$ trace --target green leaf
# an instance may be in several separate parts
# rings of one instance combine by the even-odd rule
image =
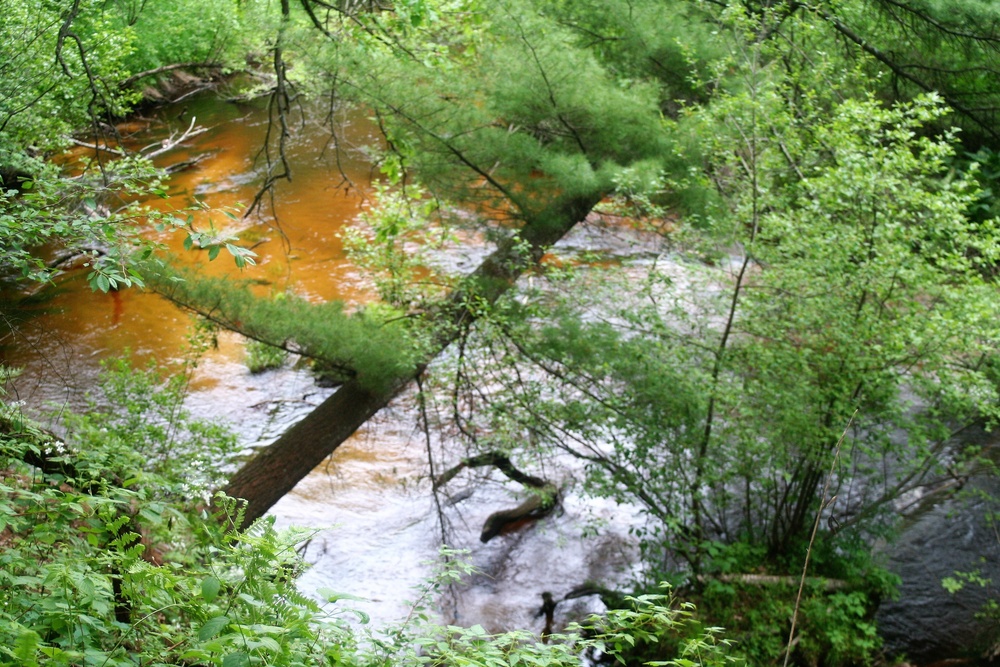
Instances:
[[[208,255],[210,262],[216,259],[221,251],[221,246],[217,244],[209,247],[208,250]]]
[[[249,656],[244,652],[240,651],[240,652],[231,653],[225,656],[223,660],[223,667],[244,667],[250,664]]]
[[[33,667],[37,665],[36,655],[40,642],[40,636],[35,632],[31,630],[22,630],[15,641],[14,657],[18,659],[20,665],[27,667]]]
[[[96,589],[93,582],[89,577],[83,576],[79,577],[73,577],[73,583],[79,593],[84,596],[91,597],[95,595]]]
[[[341,600],[358,601],[365,601],[365,599],[360,597],[348,594],[340,593],[324,587],[317,590],[317,593],[328,602],[335,603]]]
[[[198,634],[200,640],[204,641],[216,635],[230,623],[230,617],[223,615],[221,615],[208,620],[200,630]]]
[[[289,629],[283,626],[279,626],[260,624],[255,624],[250,626],[250,630],[256,633],[267,635],[279,635],[288,633]]]
[[[179,656],[182,660],[195,661],[199,660],[206,661],[211,657],[210,653],[201,649],[190,649],[187,650]]]
[[[964,583],[955,578],[951,577],[946,577],[942,579],[942,585],[950,594],[954,594],[961,590],[964,586]]]
[[[264,636],[257,640],[260,647],[264,648],[269,651],[276,654],[281,652],[281,647],[277,641],[270,637]]]
[[[209,603],[213,602],[216,598],[221,588],[221,582],[215,576],[210,576],[203,580],[201,587],[201,594],[204,600]]]

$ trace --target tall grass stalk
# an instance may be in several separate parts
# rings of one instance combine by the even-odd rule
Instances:
[[[827,502],[827,497],[834,471],[838,462],[844,440],[859,410],[856,409],[841,435],[837,443],[834,456],[823,488],[821,505],[817,512],[805,557],[792,617],[788,641],[786,647],[783,667],[788,667],[795,636],[796,624],[808,571],[809,562],[823,511],[832,505],[836,500],[836,495]]]

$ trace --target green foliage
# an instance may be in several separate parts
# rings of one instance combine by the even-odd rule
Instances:
[[[130,0],[119,0],[111,5],[120,22],[119,32],[131,35],[136,47],[126,60],[131,71],[139,72],[177,63],[216,63],[235,69],[245,65],[245,56],[257,48],[260,41],[265,39],[273,25],[260,2],[243,2],[179,0],[171,3],[155,2],[149,3]]]
[[[162,193],[161,174],[145,159],[137,156],[117,157],[117,133],[111,128],[141,97],[126,84],[136,69],[193,60],[213,62],[243,56],[243,45],[234,36],[261,35],[239,24],[260,16],[257,3],[241,3],[239,12],[228,2],[135,3],[129,0],[107,3],[102,0],[78,0],[65,7],[44,1],[15,2],[4,0],[0,5],[4,20],[0,30],[0,179],[0,248],[3,252],[2,268],[23,280],[45,280],[50,273],[39,255],[38,249],[51,243],[90,254],[88,279],[92,287],[105,292],[143,283],[130,258],[137,249],[148,255],[153,245],[141,241],[137,232],[141,225],[178,226],[178,220],[140,206],[136,202]],[[95,143],[112,145],[110,151],[98,151],[97,157],[59,167],[46,159],[70,144],[71,134],[90,128]],[[191,238],[215,256],[225,246],[239,266],[253,263],[251,253],[226,240],[191,231]]]
[[[345,249],[351,259],[372,275],[381,300],[392,307],[405,310],[421,306],[429,301],[431,296],[440,296],[451,281],[432,272],[430,254],[445,243],[454,240],[447,228],[433,223],[431,218],[439,212],[439,204],[418,187],[411,185],[400,191],[376,184],[373,205],[362,214],[357,222],[342,232]]]
[[[876,80],[880,95],[887,99],[907,101],[930,90],[938,91],[955,111],[939,128],[960,125],[975,145],[985,140],[995,144],[998,138],[995,126],[1000,99],[995,77],[1000,65],[995,45],[1000,41],[1000,10],[995,3],[982,0],[909,0],[902,2],[883,0],[855,0],[847,3],[821,3],[820,13],[835,14],[846,30],[840,31],[843,36],[848,32],[878,49],[880,58],[868,62],[867,69]],[[896,67],[894,71],[887,71],[890,62]]]
[[[675,164],[672,127],[660,114],[657,88],[638,80],[626,84],[600,62],[557,17],[537,13],[527,2],[463,3],[412,31],[393,35],[395,48],[383,48],[361,33],[357,39],[338,42],[330,64],[338,67],[338,80],[352,82],[344,88],[362,104],[374,106],[404,167],[417,171],[421,182],[441,197],[505,217],[528,219],[544,216],[555,195],[566,198],[589,197],[611,190],[613,179],[622,168],[641,161]],[[386,29],[380,23],[370,28],[378,34]]]
[[[207,476],[223,459],[203,460],[211,451],[198,437],[233,439],[216,427],[207,430],[186,418],[175,400],[179,395],[176,383],[156,393],[156,380],[149,372],[132,376],[119,364],[106,378],[107,396],[116,406],[72,418],[68,443],[58,442],[6,407],[0,441],[3,474],[0,478],[0,598],[0,665],[118,665],[173,664],[191,661],[213,665],[256,664],[283,665],[326,664],[327,646],[351,647],[351,637],[335,617],[295,591],[293,579],[302,566],[294,547],[305,534],[278,535],[267,520],[243,531],[226,530],[223,523],[190,500],[201,495],[187,485],[194,471]],[[221,499],[219,507],[236,521],[239,511],[236,502]],[[169,444],[175,461],[155,458]],[[29,468],[23,461],[35,461],[42,470]]]
[[[0,190],[0,246],[4,252],[3,267],[24,280],[45,281],[52,272],[39,255],[38,248],[46,243],[78,248],[90,255],[88,280],[94,288],[102,291],[143,284],[141,276],[129,265],[128,257],[142,245],[137,230],[147,219],[149,212],[133,201],[111,211],[107,205],[136,197],[160,186],[159,176],[145,160],[128,158],[104,165],[84,165],[81,173],[73,179],[62,178],[54,166],[38,164],[31,180],[23,181],[16,186]]]
[[[166,482],[172,483],[179,498],[208,500],[212,492],[224,479],[224,472],[233,466],[240,449],[234,435],[217,422],[192,418],[184,406],[187,378],[180,374],[165,380],[153,364],[142,370],[134,370],[126,359],[106,361],[98,382],[98,394],[89,396],[85,413],[65,415],[64,425],[71,439],[82,447],[103,448],[109,440],[129,449],[132,455],[118,454],[118,466],[128,461],[131,465],[157,475],[161,482],[161,490],[167,490]]]
[[[66,23],[70,15],[64,7],[40,0],[3,0],[0,5],[4,20],[0,30],[0,144],[0,167],[8,169],[24,169],[19,159],[65,145],[66,137],[74,131],[91,123],[94,113],[99,117],[106,111],[122,113],[135,98],[133,94],[117,89],[116,82],[127,76],[123,61],[135,47],[129,34],[121,32],[100,10],[104,3],[97,0],[82,0],[78,3],[77,20]],[[64,27],[80,39],[78,43],[72,38],[60,42],[59,32]]]
[[[995,220],[971,214],[981,196],[973,178],[950,170],[956,149],[954,133],[933,131],[948,112],[935,94],[887,105],[865,89],[865,60],[852,68],[823,50],[830,38],[808,17],[750,13],[732,5],[714,42],[715,63],[692,74],[692,83],[710,102],[684,109],[676,127],[700,135],[701,171],[667,178],[653,161],[620,169],[614,179],[618,210],[661,217],[664,187],[675,182],[715,190],[696,224],[685,224],[669,238],[684,255],[615,271],[556,269],[541,289],[526,289],[483,316],[445,372],[454,419],[473,447],[490,450],[571,453],[587,463],[587,491],[642,506],[651,520],[637,531],[649,579],[757,573],[797,577],[817,512],[823,519],[812,575],[846,578],[856,588],[828,593],[813,591],[806,600],[795,659],[839,664],[870,660],[879,645],[870,614],[893,582],[870,562],[852,573],[852,559],[868,552],[867,538],[893,532],[893,500],[943,473],[942,462],[963,460],[948,444],[955,427],[997,417],[997,390],[988,360],[1000,336],[992,275],[1000,239]],[[794,598],[789,587],[762,593],[760,588],[738,587],[729,579],[703,607],[710,619],[748,629],[747,653],[763,663],[781,658]],[[797,47],[759,39],[777,17]],[[821,496],[830,467],[836,502]],[[692,257],[716,257],[717,267],[698,266]],[[850,422],[842,449],[837,441]]]
[[[438,625],[426,615],[419,602],[415,609],[417,622],[392,629],[387,633],[395,642],[376,642],[375,660],[381,664],[413,664],[439,666],[456,664],[573,667],[595,660],[608,661],[623,665],[653,665],[665,667],[716,667],[732,664],[740,664],[729,641],[722,639],[718,628],[703,628],[695,621],[693,605],[677,603],[671,595],[650,594],[624,598],[621,607],[588,618],[581,624],[571,624],[565,633],[548,635],[546,642],[539,642],[531,632],[515,631],[492,635],[479,625],[468,628]],[[442,582],[456,579],[469,570],[459,559],[443,570],[432,587],[424,589],[424,598]]]
[[[808,576],[797,622],[794,657],[806,664],[821,665],[869,664],[878,657],[881,643],[873,617],[880,601],[892,596],[898,583],[896,577],[874,562],[863,542],[836,544],[834,540],[828,539],[814,546],[813,570],[826,576]],[[704,569],[718,574],[707,576],[702,590],[691,598],[697,602],[699,616],[725,627],[740,653],[751,664],[781,664],[786,651],[791,617],[799,583],[797,576],[771,577],[758,574],[768,567],[766,549],[744,542],[730,544],[712,543],[705,547],[709,560]],[[793,571],[802,559],[797,552],[788,555],[788,569]]]
[[[106,163],[81,164],[76,174],[68,175],[42,159],[52,151],[66,146],[72,133],[125,112],[136,99],[135,95],[120,89],[116,83],[128,75],[123,62],[133,47],[129,34],[117,31],[113,21],[101,13],[102,2],[75,2],[73,13],[47,2],[0,2],[4,20],[0,30],[0,156],[0,248],[3,252],[3,268],[26,280],[42,280],[49,273],[36,251],[42,245],[55,243],[86,248],[92,256],[90,280],[93,286],[105,290],[142,281],[126,267],[124,259],[132,250],[139,213],[134,196],[158,188],[158,175],[145,160],[132,158]]]
[[[979,187],[979,194],[977,202],[970,210],[970,216],[979,221],[985,221],[997,218],[1000,213],[1000,200],[998,196],[1000,192],[1000,153],[988,147],[982,147],[974,153],[960,154],[956,156],[954,167],[958,172],[966,174],[968,178],[975,179]]]
[[[250,339],[245,342],[245,362],[251,374],[255,374],[270,370],[279,368],[284,364],[289,354],[284,350],[265,343]]]
[[[399,316],[398,312],[379,307],[364,308],[350,314],[346,313],[342,302],[312,304],[292,295],[279,300],[255,297],[249,289],[234,286],[229,282],[200,278],[192,273],[172,274],[148,265],[145,269],[161,293],[182,304],[196,304],[210,314],[213,321],[258,340],[290,347],[300,354],[320,362],[343,380],[355,377],[370,389],[383,389],[414,368],[426,339],[419,327]]]
[[[294,548],[303,535],[279,536],[266,521],[244,531],[228,530],[198,505],[198,476],[211,479],[225,462],[218,450],[235,441],[221,429],[189,420],[180,407],[180,388],[176,381],[158,390],[159,380],[151,373],[132,374],[120,363],[105,376],[106,399],[113,405],[70,418],[66,444],[39,430],[7,407],[0,442],[2,449],[0,587],[5,604],[0,611],[0,665],[118,665],[163,664],[196,658],[204,664],[227,665],[262,661],[272,665],[321,664],[324,642],[342,641],[343,630],[318,605],[299,596],[291,582],[300,564]],[[219,505],[234,518],[239,511],[231,500]]]
[[[733,639],[738,654],[744,656],[749,664],[781,664],[787,647],[789,626],[798,584],[793,581],[783,584],[715,580],[699,595],[699,614],[727,627],[727,635]],[[877,658],[881,643],[873,618],[879,600],[860,590],[824,590],[822,582],[807,587],[800,612],[795,647],[796,658],[805,664],[822,665],[869,664]]]
[[[244,344],[244,357],[246,365],[251,374],[255,374],[274,369],[280,368],[288,358],[288,353],[285,349],[251,338],[246,338]],[[199,323],[213,331],[217,331],[218,326],[202,318]],[[275,293],[272,297],[273,302],[283,302],[288,296],[284,293]]]
[[[190,212],[182,222],[177,216],[167,218],[174,226],[185,228],[186,234],[183,243],[184,251],[191,251],[195,249],[206,250],[209,262],[217,259],[223,249],[231,256],[236,266],[241,269],[255,265],[256,254],[251,250],[237,245],[238,237],[217,228],[210,214],[207,229],[194,229],[194,217]],[[233,221],[237,220],[235,214],[228,210],[222,210],[223,216]],[[160,221],[156,226],[158,231],[163,231],[168,227]],[[193,208],[197,210],[207,210],[207,206],[200,204],[195,204]]]
[[[875,529],[889,500],[933,469],[954,422],[996,415],[996,392],[986,369],[977,363],[997,339],[995,300],[981,273],[998,255],[995,223],[971,221],[966,213],[978,195],[973,182],[949,175],[946,164],[954,152],[950,137],[923,136],[920,129],[945,111],[933,97],[889,108],[870,100],[833,101],[814,90],[795,103],[784,93],[801,82],[766,64],[766,52],[746,57],[738,43],[726,70],[745,64],[744,81],[734,92],[720,94],[698,121],[715,128],[705,155],[725,206],[710,219],[708,242],[739,249],[731,272],[692,269],[682,285],[655,267],[642,284],[629,274],[595,289],[593,282],[561,285],[570,299],[541,295],[549,304],[497,313],[498,335],[514,335],[518,347],[500,350],[510,363],[511,393],[499,398],[493,413],[525,430],[536,443],[546,424],[558,424],[546,437],[564,443],[567,431],[577,443],[611,442],[612,452],[582,456],[592,462],[594,488],[621,499],[638,499],[679,542],[668,547],[699,560],[698,538],[711,529],[766,545],[771,556],[786,553],[805,533],[817,508],[819,483],[832,461],[839,436],[856,407],[860,409],[837,475],[849,473],[862,490],[835,510]],[[604,309],[606,321],[591,322],[588,309]],[[548,311],[548,323],[539,327],[531,317]],[[618,305],[610,294],[636,294]],[[909,434],[904,444],[892,435],[901,428]],[[892,461],[893,477],[884,479],[885,461]],[[513,372],[522,363],[538,371]],[[659,533],[649,543],[664,544]]]
[[[316,89],[335,81],[339,96],[369,107],[388,140],[382,170],[398,185],[416,173],[433,193],[408,200],[388,190],[347,240],[360,262],[373,271],[385,304],[346,313],[342,304],[275,303],[212,281],[154,276],[173,299],[203,306],[223,325],[305,354],[377,391],[414,372],[431,336],[404,314],[419,309],[433,314],[436,289],[415,289],[427,265],[412,247],[431,236],[430,213],[439,195],[487,218],[485,237],[523,222],[554,226],[608,196],[604,211],[638,217],[663,231],[669,203],[684,202],[692,216],[669,240],[688,254],[683,278],[659,261],[646,271],[595,273],[552,270],[545,291],[527,290],[492,310],[480,303],[470,310],[488,320],[464,339],[454,376],[473,401],[455,401],[456,418],[478,446],[568,451],[587,461],[588,488],[599,495],[642,504],[651,522],[637,531],[649,577],[796,571],[814,515],[826,514],[814,564],[820,575],[846,577],[863,538],[889,531],[891,501],[959,458],[946,447],[955,425],[997,418],[995,373],[990,360],[999,336],[992,277],[998,257],[993,201],[975,185],[996,180],[989,148],[975,154],[980,168],[950,172],[956,154],[951,116],[934,88],[986,137],[997,107],[996,8],[990,3],[854,0],[838,3],[507,0],[402,0],[386,12],[375,3],[342,3],[339,22],[307,0],[280,17],[264,3],[82,1],[69,13],[43,2],[6,3],[0,93],[0,243],[6,264],[28,279],[45,277],[33,247],[45,242],[96,243],[113,250],[92,266],[91,285],[105,291],[142,281],[127,261],[137,209],[113,209],[112,198],[159,187],[145,164],[127,159],[69,179],[36,160],[75,128],[122,113],[135,98],[117,85],[133,70],[189,59],[236,62],[244,40],[274,33],[250,50],[294,60],[289,81]],[[235,665],[319,659],[318,610],[272,580],[246,577],[287,563],[288,546],[264,526],[226,536],[204,533],[172,505],[185,464],[210,470],[197,487],[208,488],[218,473],[196,456],[223,456],[231,443],[203,426],[176,429],[180,400],[159,397],[150,378],[139,393],[111,383],[110,407],[68,421],[71,436],[89,453],[74,457],[72,482],[48,475],[40,487],[16,466],[4,515],[16,557],[38,561],[20,575],[23,589],[48,596],[6,618],[11,660],[123,664],[147,622],[156,660]],[[889,580],[875,573],[865,588],[807,596],[796,657],[809,662],[867,660],[876,646],[868,612]],[[790,597],[784,588],[764,596],[720,578],[706,585],[707,614],[754,628],[744,650],[763,662],[780,656]],[[435,630],[404,658],[415,662],[564,663],[575,655],[473,630]],[[140,519],[183,540],[194,580],[143,561],[123,530]],[[681,617],[640,601],[625,636],[607,635],[603,647],[619,656],[639,638],[664,651],[658,634],[643,635],[648,618],[666,626]],[[212,260],[226,248],[241,266],[253,257],[213,231],[190,230],[185,245],[204,248]],[[98,548],[77,567],[42,550],[61,542]],[[342,629],[333,624],[325,659],[355,661]],[[129,594],[132,625],[101,623]],[[821,483],[833,465],[834,487],[850,489],[835,503],[822,496]],[[302,28],[312,23],[329,31],[323,43]],[[843,453],[837,439],[856,409]],[[140,589],[161,603],[143,612]],[[34,512],[47,520],[30,526],[19,518]],[[13,437],[12,460],[28,456]]]
[[[579,666],[584,651],[599,651],[615,656],[685,626],[689,615],[662,596],[639,597],[629,607],[589,621],[589,635],[569,634],[540,645],[524,632],[490,636],[480,628],[439,627],[425,613],[439,587],[469,571],[467,566],[453,564],[425,588],[409,620],[377,637],[351,629],[333,603],[351,598],[326,590],[327,606],[299,594],[293,582],[303,567],[295,546],[310,535],[302,532],[277,533],[270,518],[239,531],[240,503],[220,496],[211,512],[179,493],[178,482],[190,473],[196,459],[168,462],[148,456],[170,443],[180,459],[191,442],[175,435],[200,431],[178,408],[176,385],[157,390],[157,379],[149,372],[132,375],[120,362],[105,378],[106,396],[113,406],[70,419],[70,438],[64,443],[30,423],[10,407],[5,407],[0,430],[0,593],[0,663],[3,667],[108,665],[119,666],[194,664],[227,667],[256,664],[276,666],[479,664],[552,665]],[[724,665],[726,644],[707,632],[682,643],[679,665]]]

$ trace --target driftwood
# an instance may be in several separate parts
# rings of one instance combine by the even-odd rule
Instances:
[[[516,507],[511,509],[498,511],[488,516],[481,530],[480,541],[485,544],[498,535],[514,531],[526,524],[548,516],[556,507],[556,490],[554,486],[548,486],[534,493],[529,498]]]
[[[175,131],[167,138],[149,145],[139,150],[139,153],[149,159],[165,154],[187,139],[202,134],[208,130],[204,127],[195,125],[196,118],[192,117],[191,122],[186,130],[178,136]],[[128,152],[119,147],[113,147],[105,143],[89,143],[71,137],[70,142],[78,146],[111,154],[120,157],[126,157]],[[202,158],[194,158],[193,164]],[[169,166],[167,172],[172,173]],[[186,168],[181,166],[174,169]]]
[[[222,66],[218,63],[206,62],[199,63],[195,62],[190,62],[186,63],[178,63],[167,65],[144,71],[134,74],[122,81],[119,85],[120,88],[126,88],[141,79],[173,71],[187,69],[221,69]]]
[[[207,131],[207,128],[200,126],[195,127],[196,117],[192,116],[191,121],[187,129],[178,137],[176,133],[172,133],[169,137],[159,142],[156,142],[146,147],[140,151],[148,160],[168,152],[187,139],[201,134]],[[160,147],[153,149],[156,146]]]
[[[120,157],[125,157],[126,153],[119,149],[111,147],[105,144],[101,144],[95,143],[91,144],[71,137],[70,142],[77,146],[78,146],[108,153]]]
[[[192,168],[202,161],[207,158],[209,154],[205,153],[192,158],[169,165],[165,167],[165,171],[170,175]]]
[[[510,479],[532,489],[532,495],[515,508],[495,512],[488,517],[484,523],[480,537],[481,542],[486,543],[500,534],[511,531],[524,524],[545,517],[553,511],[557,503],[558,491],[554,485],[543,479],[525,473],[515,468],[507,456],[498,452],[488,452],[463,460],[437,477],[433,485],[436,490],[448,482],[464,469],[477,467],[492,466],[499,470]]]
[[[92,244],[79,244],[56,252],[52,258],[45,264],[47,269],[52,270],[71,264],[80,259],[102,256],[106,256],[110,253],[110,249],[102,245]]]

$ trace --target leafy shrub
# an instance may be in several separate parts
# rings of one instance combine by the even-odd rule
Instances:
[[[286,350],[254,340],[250,339],[246,341],[245,352],[245,359],[247,367],[252,374],[256,374],[269,370],[280,368],[288,357]]]
[[[182,410],[183,381],[162,381],[152,369],[134,373],[125,362],[112,362],[104,373],[102,397],[92,399],[88,413],[69,417],[65,442],[33,425],[13,406],[4,406],[0,418],[0,638],[0,667],[211,665],[217,667],[343,665],[402,665],[487,664],[578,666],[585,651],[620,657],[628,650],[687,624],[690,612],[672,607],[662,595],[633,598],[632,607],[590,620],[590,635],[584,636],[578,628],[543,645],[524,632],[490,636],[480,626],[468,629],[436,626],[425,612],[439,584],[462,571],[452,567],[425,588],[421,603],[407,621],[376,636],[353,629],[342,616],[350,611],[331,605],[345,597],[326,591],[327,605],[305,597],[295,589],[295,579],[304,566],[295,547],[310,535],[301,531],[277,532],[270,517],[241,530],[240,501],[217,495],[211,508],[187,487],[196,465],[201,486],[217,478],[219,460],[205,455],[230,452],[235,441],[219,427],[194,421]],[[723,664],[726,645],[707,632],[681,644],[678,665]]]

